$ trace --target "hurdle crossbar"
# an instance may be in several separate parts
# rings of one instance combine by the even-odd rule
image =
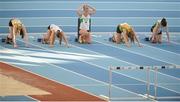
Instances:
[[[157,100],[157,93],[158,81],[157,83],[158,79],[158,75],[157,77],[158,71],[158,70],[167,69],[180,69],[180,65],[164,65],[162,66],[110,66],[109,69],[109,100],[111,100],[111,96],[112,80],[112,71],[117,70],[147,70],[146,73],[146,82],[147,80],[146,85],[146,94],[147,98],[152,99],[152,97],[150,95],[150,70],[154,70],[154,74],[155,72],[154,77],[154,95],[153,99],[156,100]]]
[[[162,69],[176,69],[180,68],[180,65],[166,65],[162,66],[111,66],[109,67],[111,71],[112,70],[137,70],[150,69],[152,70],[159,69],[157,70]]]

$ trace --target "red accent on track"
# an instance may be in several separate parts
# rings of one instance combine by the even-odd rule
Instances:
[[[40,101],[98,101],[96,102],[106,101],[100,98],[89,94],[78,90],[64,85],[47,79],[31,73],[15,67],[11,65],[4,63],[0,62],[0,70],[2,74],[8,76],[12,77],[17,80],[30,85],[46,91],[52,94],[50,95],[35,95],[29,96]],[[57,77],[61,77],[60,75]]]

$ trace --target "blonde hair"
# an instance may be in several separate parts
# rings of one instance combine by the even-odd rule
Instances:
[[[88,5],[86,4],[84,5],[83,6],[83,10],[86,10],[86,8],[89,9]]]
[[[12,22],[13,27],[15,27],[17,31],[17,32],[21,32],[20,31],[22,28],[22,22],[18,19],[14,19],[10,22]]]

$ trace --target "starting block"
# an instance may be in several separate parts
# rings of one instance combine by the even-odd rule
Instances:
[[[44,41],[42,38],[38,38],[37,41],[38,42],[42,43],[43,44],[49,44],[49,43]]]
[[[75,42],[78,42],[78,38],[75,38]]]
[[[13,43],[12,39],[6,38],[2,38],[1,41],[2,43],[11,44]]]
[[[110,36],[109,41],[112,42],[112,37],[111,38]]]
[[[145,37],[144,41],[145,40],[146,41],[150,41],[150,38],[149,37]]]
[[[111,42],[115,42],[113,39],[113,37],[110,37],[109,40]]]
[[[1,42],[5,43],[3,42],[6,42],[6,40],[7,39],[3,38],[2,37]]]
[[[42,38],[38,38],[37,41],[38,42],[42,42]]]

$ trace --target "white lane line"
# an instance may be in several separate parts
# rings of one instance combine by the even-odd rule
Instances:
[[[155,19],[162,19],[162,17],[90,17],[93,19],[121,19],[119,20],[126,19],[142,19],[140,20],[145,19],[145,20],[148,19],[152,19],[150,20]],[[46,16],[42,17],[19,17],[19,19],[76,19],[79,18],[75,16],[73,17],[49,17]],[[180,18],[178,17],[165,17],[169,20],[180,20]],[[13,19],[8,17],[4,18],[3,17],[1,18],[0,19],[6,20]]]
[[[180,45],[180,43],[174,41],[170,41],[170,42],[175,44]]]
[[[159,12],[164,11],[175,11],[179,12],[180,10],[176,9],[132,9],[134,8],[130,9],[124,9],[121,8],[117,9],[97,9],[97,11],[157,11],[155,12],[161,11]],[[44,8],[40,9],[31,9],[33,8],[25,9],[21,9],[15,8],[17,9],[0,9],[0,11],[49,11],[47,10],[59,11],[63,10],[64,11],[75,11],[78,9],[48,9],[46,8],[42,9]]]
[[[103,25],[99,24],[97,25],[93,25],[93,24],[90,26],[97,27],[115,27],[118,25],[115,24],[113,24],[109,25],[111,24]],[[30,26],[26,25],[26,27],[46,27],[49,25],[28,25]],[[153,25],[146,25],[140,24],[142,25],[136,24],[132,25],[136,27],[148,27]],[[77,25],[72,25],[70,24],[66,25],[68,24],[64,24],[62,25],[57,25],[60,26],[68,26],[66,27],[70,26],[68,27],[75,26],[77,27]],[[180,27],[180,25],[171,25],[171,27]],[[10,27],[8,26],[0,26],[1,27]]]
[[[180,56],[180,54],[170,51],[159,48],[151,46],[150,45],[141,43],[142,45],[155,49],[165,52],[170,53],[175,55]]]
[[[173,65],[177,65],[175,63],[171,63],[163,60],[152,57],[144,54],[142,54],[138,52],[134,52],[130,50],[122,48],[108,44],[98,41],[94,41],[100,43],[104,45],[113,47],[119,49],[132,53],[138,55],[146,57],[157,61],[161,61],[161,62]]]
[[[113,47],[119,49],[132,53],[142,55],[140,56],[144,56],[152,58],[152,57],[144,55],[145,54],[141,54],[136,52],[136,53],[125,49],[114,46],[110,45],[111,44],[107,44],[97,41],[94,42],[98,42],[105,45]],[[177,80],[180,80],[180,78],[179,78],[169,75],[159,72],[158,73],[172,78],[173,78]],[[169,63],[169,62],[159,60],[159,59],[154,58],[152,59],[158,60],[162,62]],[[176,65],[177,64],[171,63],[172,65]],[[153,69],[152,71],[154,71]]]
[[[7,1],[5,2],[0,2],[1,3],[10,3],[8,4],[12,3],[16,3],[14,4],[19,3],[41,3],[39,4],[45,3],[49,4],[50,3],[70,3],[68,4],[77,3],[96,3],[94,4],[98,3],[102,4],[103,3],[107,4],[112,3],[118,4],[117,3],[125,4],[129,3],[130,4],[150,4],[148,3],[159,4],[157,3],[162,4],[180,4],[180,2],[176,2],[174,1],[175,2],[168,1],[170,2],[165,1],[167,2],[162,1],[164,2],[157,2],[159,1],[155,2],[149,2],[151,1],[145,2],[139,1],[135,2],[134,0],[134,2],[130,1],[132,2],[120,1],[83,1],[85,2],[79,1],[73,1],[69,2],[65,1],[52,1],[54,2],[50,1],[18,1],[14,2],[10,1],[12,2],[8,1],[10,2]]]
[[[109,71],[107,68],[98,65],[96,64],[90,63],[90,62],[83,61],[78,59],[80,61],[100,68]],[[128,78],[131,78],[146,83],[146,81],[140,79],[138,79],[134,77],[133,77],[121,73],[114,72],[118,74],[128,77]],[[58,53],[58,51],[51,50],[37,45],[34,45],[34,44],[30,43],[31,45],[39,47],[38,47],[47,50],[47,51],[55,52],[55,53]],[[174,90],[161,86],[158,85],[158,87],[160,87],[168,90],[180,94],[180,92],[178,92]],[[87,50],[86,48],[85,50],[90,51],[95,53],[95,51]],[[138,66],[138,65],[132,63],[133,66]],[[77,46],[74,45],[74,47],[77,47]],[[149,84],[154,85],[152,83]],[[24,43],[24,41],[21,41],[22,42]],[[84,48],[81,48],[81,49],[84,49]],[[79,49],[80,47],[78,47]],[[129,62],[127,62],[128,64]],[[153,71],[155,71],[153,70]],[[19,40],[20,41],[20,40]],[[97,53],[97,52],[96,52]],[[100,54],[100,53],[99,53]],[[102,54],[101,54],[102,55]],[[125,62],[126,62],[126,61]],[[174,77],[173,78],[174,78]],[[176,78],[176,77],[175,77]],[[180,80],[180,79],[179,79]]]
[[[51,66],[55,66],[51,68],[57,67],[55,68],[60,69],[62,69],[68,72],[72,73],[76,75],[81,76],[88,79],[92,80],[96,82],[101,83],[107,86],[108,84],[109,86],[109,84],[102,81],[97,80],[90,77],[88,77],[82,74],[80,74],[76,72],[69,70],[65,68],[61,67],[58,66],[47,62],[48,61],[42,61],[44,62]],[[94,96],[99,97],[99,96],[94,95],[91,93],[87,92],[84,90],[78,89],[67,84],[58,82],[58,81],[51,79],[48,78],[44,76],[42,76],[33,72],[27,70],[14,65],[11,66],[13,66],[26,71],[30,73],[32,73],[38,76],[42,77],[46,79],[51,80],[57,83],[64,84],[62,85],[68,86],[72,88],[76,89],[89,94]],[[112,85],[112,87],[122,90],[135,95],[140,96],[139,94],[125,89]],[[23,54],[19,53],[20,55],[28,57],[32,57],[24,54]],[[6,48],[1,46],[2,48],[10,50],[11,49]],[[47,49],[45,48],[41,47],[43,48],[41,49]],[[50,49],[49,51],[53,52],[53,50],[51,51]],[[40,45],[39,47],[41,48]],[[23,42],[22,40],[21,42]],[[2,62],[1,60],[0,62]],[[9,64],[11,64],[10,62]]]

